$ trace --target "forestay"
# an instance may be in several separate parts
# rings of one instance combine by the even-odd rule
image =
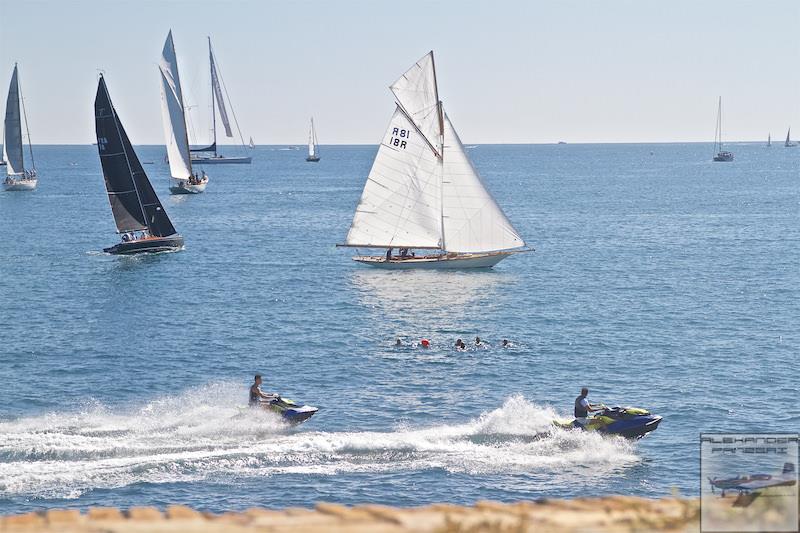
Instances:
[[[441,163],[427,143],[418,133],[403,111],[398,107],[393,115],[374,162],[355,213],[346,241],[348,246],[415,248],[439,249],[442,245],[441,224]]]
[[[504,250],[525,246],[525,243],[486,188],[467,155],[461,142],[446,113],[444,119],[444,153],[442,189],[443,199],[443,220],[445,239],[445,249],[449,252],[471,253]]]
[[[24,174],[23,144],[22,135],[20,108],[20,102],[17,65],[15,65],[12,76],[7,97],[4,127],[3,158],[7,164],[6,170],[8,175]]]
[[[163,49],[159,69],[161,76],[161,83],[162,117],[171,176],[176,179],[189,179],[192,174],[189,145],[184,112],[184,106],[176,56],[171,30],[170,30]]]
[[[425,137],[437,154],[440,153],[441,133],[442,128],[437,85],[432,50],[408,70],[389,87],[399,105],[413,121]]]

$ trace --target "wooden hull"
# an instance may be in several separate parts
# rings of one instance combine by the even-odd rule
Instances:
[[[460,254],[423,256],[403,259],[393,258],[387,261],[385,256],[357,256],[352,259],[357,262],[379,268],[395,270],[414,269],[460,269],[491,268],[514,252],[494,252],[490,253]]]
[[[217,157],[204,157],[192,158],[191,161],[194,164],[251,164],[252,160],[252,157],[229,157],[219,156]]]
[[[129,241],[123,241],[111,247],[104,249],[104,252],[116,255],[130,255],[142,253],[154,253],[170,251],[176,251],[183,247],[184,242],[182,236],[178,235],[173,235],[168,237],[154,237]]]
[[[7,179],[3,182],[4,189],[7,191],[31,191],[35,189],[38,183],[38,179],[15,179],[11,178]]]

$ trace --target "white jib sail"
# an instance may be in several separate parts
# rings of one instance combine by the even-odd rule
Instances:
[[[4,126],[3,159],[7,163],[6,168],[8,176],[23,174],[24,170],[23,146],[20,111],[20,102],[18,78],[18,70],[15,64],[10,84],[7,99]]]
[[[315,157],[316,153],[316,140],[315,136],[313,119],[312,117],[311,124],[309,133],[308,146],[308,153],[309,157]]]
[[[410,248],[440,248],[442,239],[441,232],[441,161],[418,133],[401,109],[397,107],[382,141],[366,183],[345,242],[350,246]]]
[[[437,152],[440,150],[440,140],[441,128],[438,104],[438,91],[434,67],[433,52],[429,52],[389,87],[401,108],[406,112]]]
[[[219,81],[213,53],[211,49],[211,44],[209,39],[209,53],[210,67],[212,86],[218,109],[221,120],[224,126],[226,137],[232,138],[233,136]]]
[[[187,180],[192,175],[191,164],[182,93],[176,57],[171,30],[167,37],[162,53],[159,69],[161,76],[161,90],[162,118],[171,176],[176,179]]]
[[[486,188],[467,155],[461,142],[446,113],[444,119],[444,153],[442,194],[444,235],[446,251],[468,253],[497,251],[523,247],[525,243]]]

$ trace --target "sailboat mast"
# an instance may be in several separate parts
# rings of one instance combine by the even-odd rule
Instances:
[[[28,140],[30,159],[31,157],[31,166],[32,170],[35,170],[35,163],[32,149],[30,132],[29,127],[27,120],[26,107],[25,109],[24,98],[22,95],[21,84],[19,80],[19,74],[17,80],[19,98],[23,112],[23,116],[25,124],[26,133]],[[17,64],[15,62],[15,69],[17,68]]]
[[[440,216],[441,238],[441,249],[446,251],[444,214],[444,174],[443,169],[444,149],[444,125],[442,103],[439,97],[434,55],[433,50],[431,50],[431,65],[433,74],[433,78],[439,125],[439,151],[440,189]]]
[[[216,135],[216,117],[215,96],[214,83],[213,60],[213,54],[211,45],[210,36],[208,36],[209,57],[210,79],[212,118],[212,145],[214,148],[214,155],[217,156]]]

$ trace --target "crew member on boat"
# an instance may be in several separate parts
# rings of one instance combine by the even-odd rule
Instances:
[[[265,393],[261,391],[262,378],[261,374],[256,374],[254,378],[254,382],[249,391],[249,404],[251,407],[260,405],[265,402],[269,403],[279,397],[276,393]]]

